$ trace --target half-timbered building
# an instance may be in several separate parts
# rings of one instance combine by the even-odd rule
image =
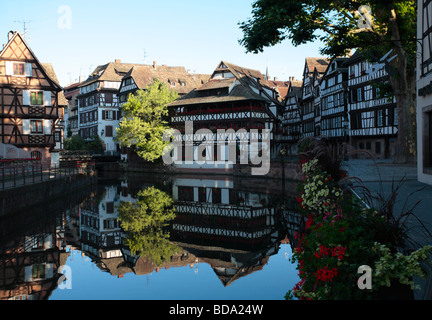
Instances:
[[[262,132],[265,128],[270,131],[270,141],[273,137],[278,108],[282,108],[283,104],[280,101],[280,94],[270,86],[264,76],[258,71],[237,66],[225,61],[221,61],[207,82],[169,105],[171,117],[171,125],[182,133],[182,140],[186,143],[193,143],[197,146],[203,142],[205,137],[197,134],[185,134],[185,123],[193,123],[193,132],[202,129],[209,129],[213,134],[213,142],[222,139],[217,134],[218,129],[224,130],[233,129],[236,133],[242,129],[241,136],[232,135],[226,139],[237,142],[237,140],[250,141],[249,130],[254,129]],[[233,161],[228,161],[228,152],[209,147],[205,152],[205,161],[219,159],[218,163],[205,163],[199,168],[232,170]],[[177,166],[186,169],[190,167],[196,169],[197,163],[181,163]],[[180,163],[184,159],[178,159]],[[257,140],[262,139],[257,136]],[[198,160],[194,157],[193,161]]]
[[[305,60],[305,65],[303,73],[303,80],[301,102],[300,112],[302,121],[302,137],[311,137],[320,135],[319,122],[320,124],[320,115],[319,110],[320,108],[319,83],[322,76],[325,72],[329,63],[329,60],[324,58],[315,58],[307,57]]]
[[[53,151],[62,150],[62,140],[64,136],[63,109],[66,103],[62,94],[62,89],[57,80],[52,65],[40,63],[36,56],[29,47],[20,33],[10,31],[8,35],[8,41],[3,47],[0,53],[0,157],[5,158],[40,158],[43,164],[50,164]]]
[[[347,142],[348,134],[348,120],[346,96],[347,81],[348,79],[347,68],[342,65],[349,58],[333,58],[329,64],[326,71],[322,77],[320,83],[320,92],[319,96],[320,100],[320,135],[328,138],[333,144],[333,151],[336,155],[342,142]]]
[[[417,11],[418,9],[417,38],[419,40],[417,52],[418,52],[416,81],[417,79],[417,134],[418,180],[432,185],[432,71],[432,2],[429,0],[418,0]]]
[[[297,154],[297,143],[301,137],[302,129],[302,123],[300,107],[300,102],[302,91],[302,86],[303,82],[296,80],[291,80],[289,87],[288,92],[285,99],[285,105],[283,114],[282,119],[282,136],[281,138],[288,153],[289,154]]]
[[[64,88],[64,95],[68,102],[68,106],[67,111],[65,114],[65,120],[67,131],[70,131],[71,136],[79,134],[78,123],[78,101],[77,97],[80,93],[80,89],[79,86],[82,82],[78,82],[69,85]]]
[[[373,63],[368,61],[357,50],[352,57],[345,61],[344,66],[348,68],[348,111],[350,126],[350,144],[354,149],[365,151],[373,155],[377,158],[388,158],[392,156],[397,152],[395,142],[397,138],[397,128],[398,120],[395,101],[394,97],[383,93],[382,84],[386,83],[389,77],[384,64]]]

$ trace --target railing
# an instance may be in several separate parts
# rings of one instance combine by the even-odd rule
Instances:
[[[38,183],[44,181],[61,178],[69,176],[91,172],[95,170],[95,165],[94,161],[78,161],[74,164],[51,166],[53,165],[44,165],[39,161],[31,161],[27,162],[0,162],[0,190],[8,189]]]

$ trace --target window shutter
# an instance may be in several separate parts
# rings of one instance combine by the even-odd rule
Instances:
[[[112,111],[112,120],[117,120],[117,112],[116,111]]]
[[[30,105],[30,91],[28,90],[23,90],[23,105],[27,106]]]
[[[23,119],[22,122],[23,134],[25,135],[29,135],[30,133],[30,120],[26,119]]]
[[[27,77],[32,77],[32,63],[26,63],[25,66],[25,73]]]
[[[6,69],[5,71],[6,75],[11,76],[13,75],[13,62],[9,61],[6,61],[5,64],[5,69]]]
[[[44,91],[43,94],[43,98],[44,100],[43,105],[46,106],[50,106],[52,105],[52,101],[51,92],[49,91]]]
[[[105,120],[106,118],[105,110],[102,110],[102,119]]]
[[[117,111],[117,120],[120,120],[122,117],[121,111]]]
[[[48,135],[52,133],[51,128],[51,120],[43,120],[43,128],[44,134]]]

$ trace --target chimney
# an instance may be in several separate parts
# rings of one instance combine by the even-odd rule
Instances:
[[[276,77],[274,77],[274,81],[278,81],[278,78]]]
[[[153,61],[153,67],[156,71],[157,65],[156,61]]]
[[[115,59],[115,63],[121,63],[121,60],[119,59]]]
[[[8,36],[8,41],[10,41],[14,35],[15,35],[16,31],[15,32],[13,31],[9,31]]]

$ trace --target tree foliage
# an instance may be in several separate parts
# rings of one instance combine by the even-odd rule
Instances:
[[[319,40],[324,44],[321,50],[321,54],[331,57],[344,56],[348,54],[351,49],[359,49],[369,61],[378,62],[390,49],[396,58],[386,65],[390,78],[389,82],[396,99],[399,119],[398,162],[410,161],[415,153],[415,103],[414,99],[415,91],[416,33],[417,17],[416,12],[417,0],[370,0],[367,4],[356,0],[345,1],[315,0],[300,1],[286,0],[256,0],[252,6],[252,17],[238,25],[243,32],[243,38],[238,42],[245,47],[247,52],[259,53],[263,51],[265,47],[273,46],[285,40],[289,40],[295,46]]]
[[[169,233],[164,229],[175,217],[174,203],[171,197],[164,192],[154,187],[150,187],[138,192],[137,203],[125,202],[121,203],[118,211],[119,213],[118,219],[122,227],[127,232],[127,237],[124,242],[130,249],[133,254],[139,253],[142,256],[150,258],[154,264],[159,265],[178,251],[179,248],[169,242]]]
[[[167,105],[176,99],[178,95],[175,91],[171,91],[168,86],[157,79],[156,79],[144,90],[138,90],[135,95],[130,95],[127,103],[123,105],[122,109],[123,115],[123,120],[121,121],[117,130],[117,140],[121,146],[126,147],[135,146],[138,155],[147,161],[153,161],[161,157],[164,148],[168,143],[163,140],[163,134],[169,132],[168,121],[167,123],[168,110]]]
[[[93,151],[97,153],[101,153],[104,151],[104,147],[102,139],[97,135],[94,136],[91,141],[86,141],[85,139],[78,135],[73,135],[75,136],[68,137],[65,141],[65,148],[66,150],[77,151],[82,151],[84,150],[89,151]]]

